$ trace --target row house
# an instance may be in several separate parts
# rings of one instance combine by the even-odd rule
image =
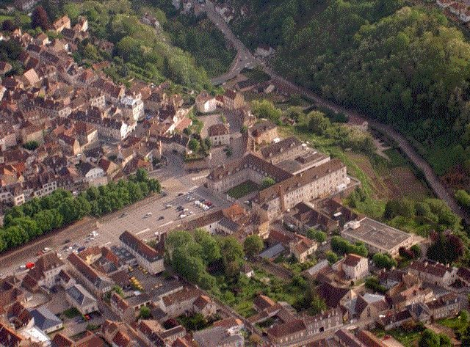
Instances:
[[[453,293],[448,293],[434,300],[427,303],[427,305],[430,311],[431,315],[434,320],[438,320],[456,316],[462,308],[462,303],[457,295]]]
[[[132,300],[135,302],[131,304],[128,299],[125,299],[115,292],[113,292],[110,299],[110,305],[113,312],[120,317],[123,322],[132,323],[139,316],[141,307],[149,306],[153,302],[148,294],[143,294],[133,297],[139,300]]]
[[[186,334],[185,328],[180,325],[178,325],[170,329],[166,330],[155,320],[140,320],[138,324],[136,329],[139,336],[150,346],[154,347],[158,347],[166,345],[170,345],[179,338],[183,338]]]
[[[105,276],[100,274],[96,271],[77,255],[74,252],[67,257],[71,272],[85,285],[85,287],[89,290],[96,296],[101,297],[112,289],[113,283],[110,279]]]
[[[133,98],[129,96],[126,96],[121,99],[121,109],[123,113],[124,117],[137,121],[142,120],[144,117],[144,104],[142,100]]]
[[[454,283],[457,278],[458,269],[454,267],[448,266],[430,261],[415,261],[409,265],[409,272],[420,278],[424,282],[445,287],[448,287]]]

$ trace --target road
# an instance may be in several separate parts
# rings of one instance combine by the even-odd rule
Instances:
[[[446,202],[452,211],[470,225],[470,215],[461,209],[454,197],[449,193],[431,167],[416,151],[406,138],[400,134],[390,126],[368,119],[363,115],[349,109],[346,109],[322,98],[308,89],[299,86],[291,82],[279,75],[254,56],[244,44],[236,37],[220,15],[216,12],[212,3],[208,1],[203,9],[207,14],[208,18],[212,21],[237,50],[237,56],[244,58],[235,63],[229,72],[212,80],[213,84],[221,84],[230,79],[235,77],[237,71],[241,71],[245,67],[249,67],[260,66],[265,73],[269,74],[272,80],[278,87],[293,92],[311,99],[319,106],[325,107],[337,112],[341,112],[347,115],[367,119],[370,125],[396,142],[400,148],[414,165],[422,171],[427,182],[438,198]]]

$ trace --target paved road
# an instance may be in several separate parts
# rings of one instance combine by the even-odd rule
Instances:
[[[209,19],[214,22],[219,29],[238,51],[238,55],[245,57],[237,65],[236,69],[232,70],[227,73],[212,80],[214,84],[220,84],[234,77],[241,66],[261,66],[264,71],[271,76],[273,82],[283,89],[286,89],[314,100],[317,105],[351,116],[365,118],[367,117],[323,99],[316,94],[289,81],[279,75],[254,56],[234,34],[222,18],[214,9],[213,5],[208,1],[205,10]],[[382,124],[368,119],[369,124],[395,141],[408,158],[422,171],[428,184],[439,198],[446,202],[453,212],[470,224],[470,215],[462,210],[452,195],[449,193],[430,166],[416,151],[404,136],[395,131],[391,126]]]

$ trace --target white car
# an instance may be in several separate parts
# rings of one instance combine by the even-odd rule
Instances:
[[[182,219],[188,216],[184,215],[186,214],[182,214],[178,217],[180,217],[180,219]]]

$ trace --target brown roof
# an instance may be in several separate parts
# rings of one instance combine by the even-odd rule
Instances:
[[[160,254],[153,248],[149,246],[145,243],[139,239],[133,234],[127,231],[126,231],[119,236],[119,240],[131,248],[136,252],[146,259],[151,262],[158,260],[162,258]]]
[[[11,347],[15,347],[19,345],[23,339],[23,338],[14,331],[5,325],[4,326],[1,322],[0,325],[0,346]]]
[[[361,256],[354,254],[348,254],[345,259],[343,263],[345,265],[352,267],[354,267],[358,265],[362,258]]]
[[[253,305],[260,311],[273,306],[276,305],[276,302],[267,296],[260,294],[253,300]]]
[[[72,347],[74,344],[73,340],[70,339],[64,335],[63,335],[60,333],[59,333],[55,335],[52,341],[51,347]]]
[[[193,288],[186,287],[181,290],[175,293],[166,296],[162,299],[164,303],[167,307],[172,305],[176,303],[179,303],[185,301],[192,300],[196,298],[200,295],[200,291],[194,288]]]
[[[333,308],[338,306],[342,298],[345,297],[349,290],[348,288],[344,288],[333,286],[332,284],[324,282],[317,289],[319,295],[324,299],[327,306]]]
[[[262,148],[261,151],[262,156],[267,160],[292,148],[297,147],[302,145],[302,142],[296,137],[290,137],[281,141]]]
[[[209,136],[216,136],[225,135],[229,134],[229,130],[227,126],[225,124],[219,123],[221,124],[216,124],[212,125],[208,128],[208,132]]]
[[[208,296],[204,295],[200,295],[196,300],[194,303],[194,307],[195,306],[201,310],[205,307],[212,302],[210,298]]]
[[[304,322],[300,319],[295,320],[282,324],[278,324],[271,328],[267,330],[267,332],[268,336],[272,336],[276,338],[281,338],[307,330]]]
[[[409,268],[418,272],[423,272],[441,278],[447,273],[445,272],[451,272],[453,268],[451,268],[439,263],[431,263],[419,261],[414,261],[410,266]]]

